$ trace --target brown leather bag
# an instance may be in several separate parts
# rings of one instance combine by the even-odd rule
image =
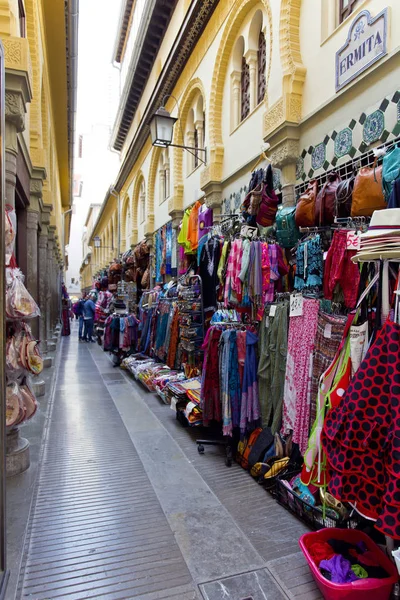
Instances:
[[[377,166],[377,160],[376,158],[373,167],[362,167],[359,171],[355,179],[352,197],[351,217],[364,216],[371,216],[375,210],[381,210],[388,207],[384,199],[382,184],[382,165]]]
[[[328,174],[326,182],[318,194],[316,199],[315,212],[315,226],[327,226],[333,224],[335,219],[335,205],[336,191],[341,179],[337,172],[334,171]]]
[[[315,207],[318,188],[318,184],[316,180],[311,180],[308,185],[307,189],[305,191],[300,197],[296,205],[295,222],[298,227],[311,227],[315,225]]]

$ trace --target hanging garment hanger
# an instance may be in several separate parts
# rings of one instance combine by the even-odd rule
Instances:
[[[263,149],[257,161],[253,167],[252,166],[251,172],[255,171],[258,166],[264,161],[267,161],[270,165],[271,163],[271,161],[267,156],[264,150]]]

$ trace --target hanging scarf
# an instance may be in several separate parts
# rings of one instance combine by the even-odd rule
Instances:
[[[258,338],[254,333],[247,331],[246,336],[246,356],[244,369],[242,395],[241,402],[241,410],[240,425],[241,433],[245,434],[247,430],[255,427],[261,414],[258,392],[257,373],[257,362],[256,349]]]

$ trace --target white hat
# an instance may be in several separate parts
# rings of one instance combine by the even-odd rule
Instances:
[[[366,233],[361,234],[361,239],[398,235],[400,234],[400,208],[389,209],[377,210],[373,213],[370,224]]]

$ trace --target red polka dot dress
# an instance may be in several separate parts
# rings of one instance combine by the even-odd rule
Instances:
[[[376,520],[376,527],[389,537],[400,538],[400,326],[388,320],[381,330],[351,382],[340,404],[329,412],[325,421],[322,436],[322,444],[326,454],[331,476],[329,491],[338,499],[352,503],[360,514],[368,518]]]

